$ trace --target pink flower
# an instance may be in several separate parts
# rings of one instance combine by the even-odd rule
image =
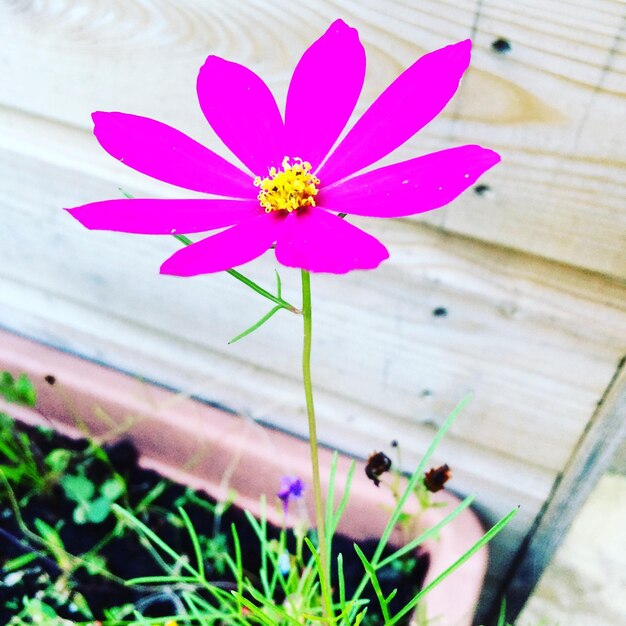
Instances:
[[[245,264],[274,246],[277,260],[283,265],[318,272],[344,273],[351,270],[375,268],[390,255],[380,241],[336,215],[340,213],[373,217],[401,217],[433,210],[449,203],[500,160],[496,153],[476,145],[461,146],[358,174],[400,146],[434,118],[451,99],[470,60],[471,42],[466,40],[425,55],[400,75],[378,98],[332,151],[358,100],[365,74],[365,53],[356,31],[338,19],[302,56],[289,85],[284,122],[270,90],[258,76],[244,66],[210,55],[198,74],[197,89],[200,106],[210,126],[248,171],[242,170],[174,128],[148,118],[117,112],[94,112],[95,134],[104,150],[130,167],[159,180],[213,196],[205,199],[120,199],[91,203],[68,211],[87,228],[146,234],[188,234],[224,229],[174,253],[161,267],[161,273],[188,276],[225,270]]]

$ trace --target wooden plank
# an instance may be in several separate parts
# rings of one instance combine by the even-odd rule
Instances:
[[[359,113],[397,74],[423,52],[471,35],[475,42],[473,65],[455,102],[397,156],[402,157],[461,143],[483,143],[501,151],[505,161],[484,178],[490,192],[466,196],[462,202],[421,219],[446,229],[610,275],[626,277],[626,238],[625,185],[621,171],[625,160],[626,130],[620,120],[626,91],[623,3],[616,0],[585,2],[524,0],[513,7],[507,0],[475,2],[429,0],[411,6],[399,1],[381,4],[373,0],[351,5],[335,1],[306,7],[283,0],[263,2],[244,0],[235,11],[228,1],[205,3],[192,0],[154,3],[131,0],[102,3],[86,0],[79,9],[71,3],[11,3],[0,6],[0,41],[4,41],[0,64],[0,104],[87,129],[92,109],[125,110],[159,118],[186,131],[214,148],[219,147],[198,110],[194,87],[196,71],[209,52],[248,64],[262,75],[283,100],[290,72],[305,46],[319,35],[330,21],[340,15],[359,28],[369,55],[369,71]],[[497,54],[490,45],[499,36],[512,42],[508,54]]]
[[[579,284],[577,273],[554,267],[547,275],[541,262],[498,251],[483,259],[484,248],[399,222],[370,223],[392,247],[396,267],[390,265],[376,281],[381,284],[385,301],[395,302],[393,314],[403,323],[401,340],[390,337],[386,312],[367,311],[367,335],[375,342],[392,342],[385,358],[366,376],[383,381],[389,392],[376,400],[368,389],[369,382],[350,394],[375,410],[393,411],[390,406],[437,407],[433,397],[440,392],[441,381],[429,375],[423,388],[412,389],[405,373],[426,369],[432,354],[406,355],[409,360],[396,364],[393,356],[402,350],[397,341],[415,340],[416,345],[458,341],[449,334],[459,333],[456,370],[467,368],[476,358],[478,346],[497,330],[499,337],[493,352],[503,358],[520,353],[518,333],[541,334],[544,340],[533,345],[524,341],[523,346],[537,377],[537,398],[545,392],[540,379],[550,376],[556,379],[549,384],[577,385],[581,370],[587,370],[587,399],[580,395],[570,401],[586,412],[599,396],[616,359],[620,357],[623,292],[619,285],[593,278]],[[115,182],[103,183],[91,175],[91,166],[79,149],[73,155],[66,149],[64,168],[33,160],[27,146],[27,157],[22,161],[15,153],[5,153],[4,171],[9,175],[3,195],[16,209],[7,208],[12,234],[5,245],[5,253],[14,249],[13,275],[27,281],[52,271],[47,257],[21,259],[24,243],[41,245],[41,236],[51,246],[61,237],[73,255],[80,257],[84,269],[70,268],[64,262],[42,287],[57,289],[68,299],[79,292],[83,301],[102,305],[116,316],[124,310],[128,319],[141,319],[145,302],[154,307],[157,323],[164,329],[171,325],[171,311],[161,315],[156,304],[159,291],[180,297],[189,283],[154,276],[160,259],[177,245],[173,242],[137,237],[86,232],[66,217],[57,207],[78,202],[85,195],[105,195],[114,189]],[[224,353],[223,340],[237,333],[242,323],[223,311],[242,296],[238,286],[212,277],[200,281],[222,281],[216,283],[232,300],[223,307],[214,302],[210,314],[227,329],[225,337],[207,340],[211,348]],[[320,277],[321,287],[339,309],[329,316],[343,315],[342,323],[348,326],[351,309],[342,307],[334,278]],[[364,310],[372,296],[368,287],[373,275],[356,275],[347,280],[360,295],[353,303]],[[564,356],[560,344],[565,328],[576,334],[582,345],[573,347],[568,369],[554,376]],[[554,455],[553,447],[560,448],[562,432],[540,452],[543,465],[559,470],[568,455]],[[257,355],[245,356],[248,348],[232,347],[232,352],[262,368],[267,351],[282,332],[278,328]],[[129,289],[134,278],[123,277],[126,268],[137,264],[142,262],[142,274],[151,280],[148,287]],[[514,393],[520,372],[505,377],[499,364],[497,378],[509,394]],[[568,419],[568,403],[562,418],[557,412],[552,419],[561,420],[573,446],[579,431]],[[108,290],[118,292],[127,285],[129,293],[123,301],[108,305]],[[441,303],[451,311],[448,319],[433,319],[429,313]],[[426,303],[417,312],[408,293],[420,290]],[[527,312],[515,302],[519,297],[532,298],[535,311]],[[529,434],[541,426],[540,409],[534,421],[525,420]],[[185,311],[177,322],[189,341],[195,336],[184,328]],[[428,387],[433,394],[416,403],[414,396]],[[340,371],[340,386],[348,385],[351,371]],[[346,345],[342,330],[332,340],[339,347]],[[588,293],[587,284],[602,285],[604,291]],[[279,374],[294,379],[289,367],[279,367]],[[71,283],[63,278],[65,269],[77,274]],[[562,328],[549,328],[551,317],[558,317]],[[510,453],[511,441],[501,442],[500,451]],[[49,232],[39,233],[42,218],[48,221]],[[83,180],[83,189],[71,189],[72,180]],[[42,153],[52,156],[57,137]],[[468,327],[483,336],[462,337]],[[603,369],[596,366],[608,354],[613,355]],[[262,262],[257,273],[271,275]],[[90,253],[96,244],[100,247],[96,259]],[[596,306],[608,305],[599,318]],[[519,323],[527,327],[522,331],[512,332]],[[335,377],[322,384],[332,389]],[[251,318],[265,309],[251,310]],[[457,372],[453,368],[444,376],[454,376]],[[47,181],[39,190],[36,181]],[[587,327],[579,329],[583,316]],[[405,408],[394,411],[399,418]],[[450,325],[453,318],[463,325]],[[483,434],[489,440],[489,426]],[[150,253],[150,261],[140,259]],[[20,242],[12,240],[19,232]],[[87,283],[77,290],[79,282]]]
[[[489,192],[475,198],[467,210],[446,209],[442,224],[451,230],[510,246],[512,228],[516,247],[583,267],[624,277],[626,273],[626,186],[623,175],[625,157],[626,131],[618,121],[623,115],[626,91],[626,51],[624,47],[626,8],[622,2],[515,2],[488,1],[480,3],[475,23],[477,49],[468,76],[454,105],[461,124],[474,113],[489,123],[490,146],[500,138],[497,148],[503,155],[503,163],[488,176]],[[496,38],[504,38],[511,44],[510,52],[498,55],[488,48]],[[510,97],[505,100],[494,80],[504,80]],[[500,104],[500,115],[493,115]]]
[[[524,412],[514,433],[505,427],[512,415],[503,419],[501,431],[495,437],[492,422],[480,420],[458,430],[509,456],[520,433],[532,440],[545,421],[543,399],[549,388],[561,398],[551,417],[560,427],[542,442],[534,442],[532,458],[520,452],[518,458],[558,471],[570,455],[584,421],[602,392],[623,346],[623,288],[593,277],[581,281],[579,274],[559,267],[548,271],[540,261],[497,250],[486,251],[480,244],[455,239],[407,222],[375,221],[365,225],[391,245],[393,262],[375,274],[357,274],[340,282],[336,277],[315,277],[322,302],[318,316],[329,335],[328,348],[353,350],[347,331],[355,308],[360,310],[358,350],[373,357],[361,360],[361,383],[354,383],[351,365],[337,364],[330,373],[322,373],[318,384],[325,389],[345,388],[344,394],[372,415],[381,412],[393,414],[400,424],[428,426],[433,412],[441,414],[440,398],[450,392],[461,395],[466,388],[484,389],[487,380],[501,392],[478,410],[497,415],[507,413],[511,398],[523,399]],[[188,341],[198,341],[218,353],[265,370],[269,351],[284,342],[280,320],[273,323],[252,350],[245,343],[225,349],[224,342],[265,311],[264,304],[253,301],[249,319],[236,321],[230,313],[246,296],[228,278],[214,277],[197,280],[209,292],[212,283],[225,301],[202,304],[212,323],[198,319],[196,328],[188,328],[188,311],[198,310],[197,296],[186,293],[190,283],[156,276],[159,261],[178,245],[173,241],[84,231],[58,208],[81,200],[86,195],[105,197],[114,191],[115,181],[104,183],[91,175],[91,164],[77,151],[70,171],[71,152],[66,149],[64,168],[32,158],[29,149],[24,160],[14,153],[4,153],[6,213],[11,224],[4,247],[11,278],[35,286],[134,322],[139,320]],[[298,375],[288,363],[297,362],[299,342],[286,346],[286,361],[269,366],[296,387]],[[63,255],[54,266],[45,254],[23,256],[24,247],[54,249],[63,241]],[[292,407],[276,409],[272,403],[264,410],[288,425]],[[250,266],[254,275],[271,277],[270,259]],[[296,273],[287,272],[285,279],[293,298],[297,299]],[[174,311],[160,303],[164,299],[187,303],[187,310]],[[435,318],[430,313],[441,304],[449,310],[448,318]],[[339,282],[354,292],[345,302],[337,290]],[[372,310],[373,294],[386,308]],[[487,353],[486,364],[476,365],[477,355]],[[522,378],[527,386],[522,394],[517,387]],[[434,358],[439,362],[436,372],[429,366]],[[564,333],[576,335],[564,345]],[[591,283],[605,290],[589,292]],[[81,188],[71,188],[76,179],[81,180]],[[419,353],[403,346],[421,346]],[[290,332],[299,332],[289,320]],[[442,348],[450,358],[440,359]],[[52,155],[53,145],[42,152]],[[389,318],[397,320],[390,329]]]
[[[620,363],[614,378],[611,382],[577,448],[564,470],[563,474],[556,482],[548,504],[538,517],[528,538],[523,544],[503,586],[503,593],[512,599],[507,605],[507,619],[513,623],[522,609],[527,596],[537,583],[541,574],[564,538],[577,513],[590,495],[594,487],[611,461],[613,455],[626,436],[626,360],[626,356]],[[492,611],[490,618],[495,620],[496,612]]]

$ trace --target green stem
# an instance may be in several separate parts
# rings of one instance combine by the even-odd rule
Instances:
[[[234,269],[226,270],[232,276],[252,289],[256,292],[283,308],[293,313],[300,314],[301,311],[291,304],[279,296],[275,296],[261,287],[253,281]],[[173,236],[179,241],[187,246],[192,245],[194,242],[184,235],[173,234]]]
[[[324,614],[332,622],[332,601],[330,589],[330,573],[326,540],[324,507],[322,495],[319,464],[318,444],[311,375],[312,314],[311,299],[310,274],[307,270],[302,270],[302,309],[304,325],[303,352],[302,366],[303,370],[303,379],[309,430],[309,435],[316,522],[321,570],[320,575]]]

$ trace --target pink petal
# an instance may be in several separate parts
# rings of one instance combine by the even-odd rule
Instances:
[[[310,46],[297,65],[290,83],[286,104],[285,123],[287,142],[287,154],[292,157],[299,157],[311,163],[314,171],[327,154],[345,126],[356,105],[363,84],[365,72],[365,51],[359,40],[358,32],[348,26],[341,20],[336,20],[323,36]]]
[[[102,147],[111,155],[133,169],[159,180],[188,189],[218,195],[246,198],[255,197],[257,193],[250,176],[207,148],[176,129],[149,118],[117,112],[94,112],[92,117],[95,124],[94,133]]]
[[[466,40],[423,56],[395,80],[367,110],[324,164],[317,174],[323,184],[328,185],[358,171],[382,158],[401,145],[432,120],[446,105],[457,89],[461,78],[470,61],[471,41]]]
[[[323,188],[316,198],[318,205],[329,210],[351,214],[376,217],[400,217],[429,211],[447,204],[475,182],[487,170],[500,161],[499,155],[493,151],[474,145],[467,145],[437,152],[375,170],[339,183],[329,188]]]
[[[255,174],[264,177],[271,165],[279,168],[285,155],[284,128],[281,116],[274,98],[267,86],[255,73],[243,66],[215,56],[209,56],[200,71],[197,82],[198,99],[203,112],[210,125],[226,146]]]
[[[390,255],[385,247],[375,238],[342,219],[322,209],[317,208],[298,213],[293,213],[284,220],[281,232],[276,245],[276,257],[281,264],[291,267],[300,268],[315,272],[324,272],[340,274],[357,269],[374,269]]]
[[[203,199],[118,199],[92,203],[67,210],[71,215],[88,228],[94,230],[108,230],[121,232],[145,234],[180,234],[202,232],[231,225],[256,216],[262,211],[257,200]]]
[[[191,245],[178,251],[163,263],[160,273],[181,276],[191,276],[212,273],[227,270],[248,262],[261,255],[275,242],[280,223],[274,216],[263,213],[261,216],[243,222]]]

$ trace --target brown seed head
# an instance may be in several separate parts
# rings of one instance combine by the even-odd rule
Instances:
[[[426,486],[427,490],[434,493],[443,489],[445,484],[451,477],[451,471],[448,465],[445,464],[437,468],[431,468],[424,476],[424,485]]]
[[[377,487],[380,483],[379,476],[390,469],[392,464],[390,459],[382,452],[374,452],[369,458],[365,470],[367,477],[371,479]]]

